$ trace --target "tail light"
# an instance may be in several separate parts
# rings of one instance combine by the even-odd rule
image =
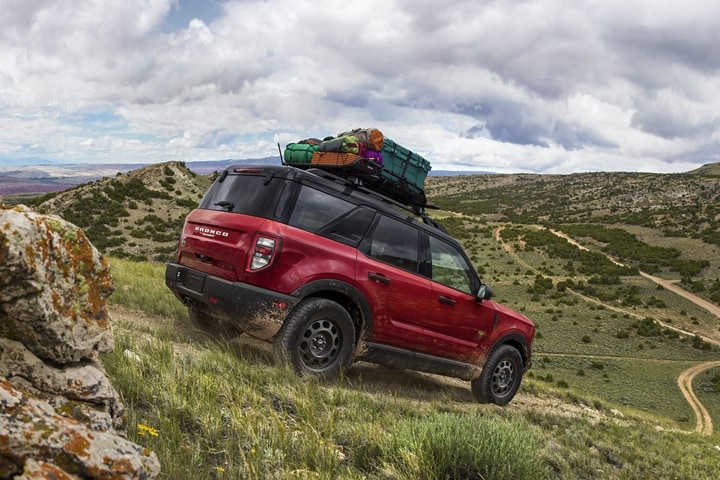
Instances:
[[[252,254],[249,260],[248,271],[254,272],[270,266],[279,251],[280,245],[279,239],[265,235],[257,235],[255,238]]]

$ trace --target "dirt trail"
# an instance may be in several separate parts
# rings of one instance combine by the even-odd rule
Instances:
[[[678,384],[682,393],[692,408],[696,416],[696,432],[708,436],[713,434],[712,418],[695,394],[692,388],[692,382],[696,375],[708,369],[720,366],[720,361],[713,361],[700,364],[690,368],[681,374],[678,379]],[[720,319],[720,307],[697,296],[676,285],[676,281],[668,280],[653,276],[644,272],[639,272],[642,276],[672,292],[694,303]],[[502,241],[501,232],[503,227],[499,227],[494,232],[495,239],[502,245],[506,252],[521,264],[527,267],[530,267],[516,255],[512,246]],[[589,250],[564,233],[553,230],[549,230],[554,234],[565,239],[572,244],[584,250]],[[701,337],[705,341],[715,344],[720,344],[717,340]],[[618,265],[625,266],[620,263],[608,256],[609,260]]]
[[[712,417],[697,397],[692,388],[692,381],[698,374],[708,369],[716,367],[720,367],[720,361],[714,361],[697,365],[692,367],[681,374],[678,379],[678,384],[681,391],[695,413],[697,419],[696,426],[696,431],[702,435],[709,436],[713,434],[713,428]]]
[[[716,316],[716,317],[720,318],[720,306],[714,304],[696,296],[680,287],[676,285],[675,281],[659,278],[643,272],[639,272],[642,276],[649,279],[659,285],[687,299]]]

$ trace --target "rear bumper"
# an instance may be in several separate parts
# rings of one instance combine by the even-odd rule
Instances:
[[[253,286],[242,282],[232,282],[171,262],[166,265],[165,282],[168,288],[184,303],[195,302],[208,315],[219,319],[226,323],[230,323],[249,334],[266,340],[276,334],[288,314],[300,300],[296,297]]]

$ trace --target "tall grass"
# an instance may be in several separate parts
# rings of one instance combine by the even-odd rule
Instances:
[[[403,478],[422,478],[430,480],[441,480],[451,478],[469,478],[503,480],[526,478],[540,479],[549,478],[549,468],[538,455],[541,448],[540,438],[529,424],[521,417],[506,419],[494,414],[486,415],[476,413],[466,414],[434,412],[425,417],[408,419],[400,421],[395,435],[387,441],[385,456],[386,470],[394,473]]]
[[[337,385],[326,385],[310,379],[298,379],[294,373],[278,368],[270,361],[247,361],[239,357],[232,343],[197,344],[156,340],[123,329],[116,337],[116,350],[105,358],[106,369],[127,405],[131,439],[155,451],[161,460],[164,478],[268,478],[424,478],[428,479],[459,478],[534,479],[548,478],[548,470],[539,457],[540,438],[522,418],[506,419],[491,414],[438,413],[427,406],[415,409],[410,400],[391,400],[385,395],[372,395],[343,382]]]
[[[164,276],[165,272],[165,264],[135,261],[111,257],[109,261],[113,278],[115,283],[115,290],[109,299],[109,303],[124,306],[129,308],[141,310],[146,313],[174,319],[187,319],[187,310],[177,298],[165,286]]]
[[[162,479],[284,479],[307,478],[334,479],[629,479],[640,478],[697,480],[714,478],[720,467],[720,456],[714,447],[719,437],[707,439],[693,434],[656,429],[652,417],[616,416],[609,413],[610,406],[585,400],[577,394],[557,397],[543,385],[531,380],[526,385],[537,394],[524,393],[506,409],[475,404],[467,396],[438,394],[438,399],[423,400],[419,392],[431,393],[436,386],[416,376],[412,386],[402,383],[403,372],[392,372],[399,385],[393,388],[389,372],[376,371],[388,376],[390,384],[379,388],[353,374],[333,385],[302,378],[276,366],[271,356],[244,348],[237,342],[214,342],[181,334],[157,336],[126,321],[116,325],[116,349],[103,358],[108,374],[126,403],[129,439],[156,452],[162,464]],[[591,415],[593,406],[601,411]]]

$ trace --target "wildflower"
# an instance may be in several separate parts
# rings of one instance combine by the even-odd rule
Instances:
[[[225,468],[220,466],[216,466],[218,467],[215,467],[215,470],[220,473],[224,473],[225,472]]]
[[[138,424],[137,426],[138,430],[138,435],[139,435],[143,436],[147,434],[151,436],[158,436],[158,430],[152,427],[147,426],[142,424]]]

